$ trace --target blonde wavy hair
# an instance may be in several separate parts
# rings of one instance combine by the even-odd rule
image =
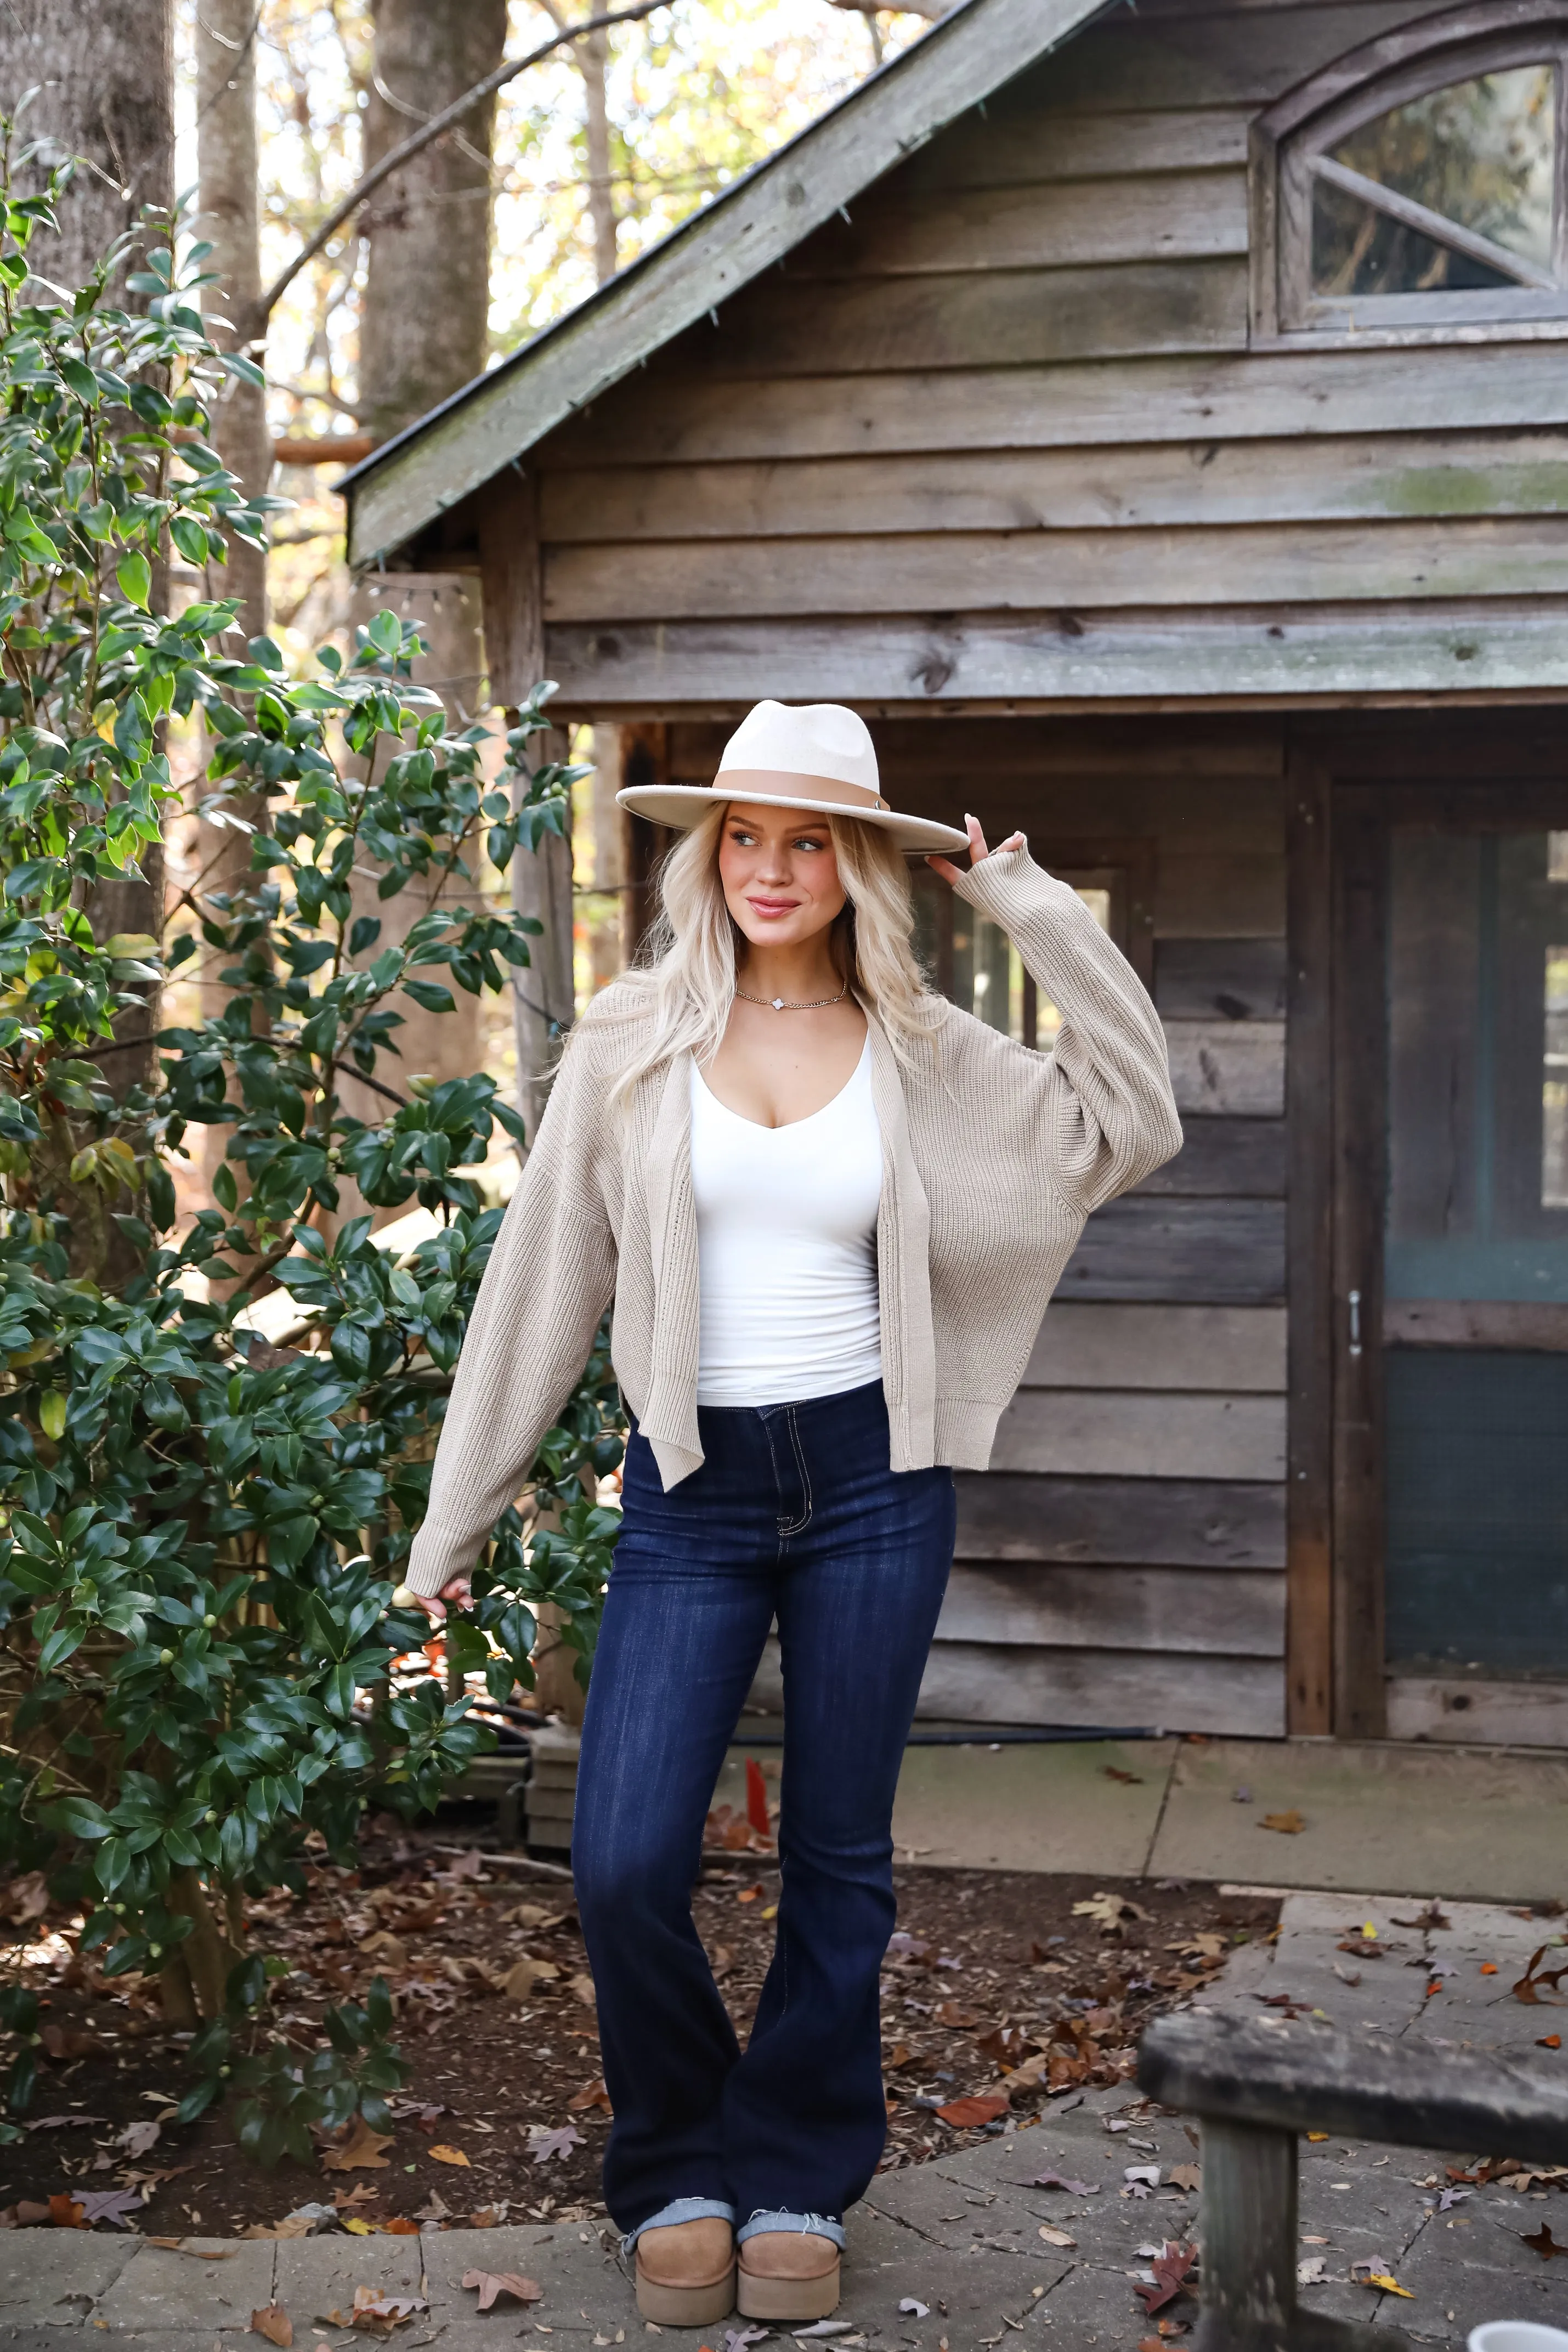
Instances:
[[[682,838],[663,862],[657,879],[659,908],[643,955],[615,990],[618,1014],[642,1013],[632,1052],[612,1092],[623,1099],[644,1076],[687,1050],[702,1065],[718,1051],[730,1015],[744,937],[727,906],[718,869],[719,839],[731,804],[724,801]],[[847,901],[831,926],[830,945],[834,962],[857,1001],[881,1025],[898,1061],[907,1067],[935,1055],[936,1035],[946,1017],[946,1002],[929,990],[913,950],[914,898],[905,857],[883,830],[848,816],[826,816]],[[628,1004],[625,990],[642,1000]]]

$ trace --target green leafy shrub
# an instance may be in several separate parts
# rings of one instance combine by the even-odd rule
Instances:
[[[83,1941],[106,1975],[156,1974],[169,2021],[198,2032],[192,2112],[228,2082],[243,2089],[246,2144],[271,2157],[388,2087],[385,1998],[335,2012],[329,2048],[301,2065],[266,2029],[267,1972],[245,1946],[245,1896],[303,1882],[306,1846],[348,1861],[364,1807],[423,1808],[492,1737],[429,1668],[393,1684],[390,1663],[429,1639],[423,1615],[393,1606],[465,1323],[500,1219],[473,1179],[497,1126],[520,1141],[522,1126],[488,1077],[411,1082],[394,1057],[402,1002],[448,1011],[455,989],[499,991],[528,957],[527,920],[441,900],[564,826],[573,767],[529,761],[551,688],[540,686],[505,739],[498,779],[486,781],[484,729],[453,730],[436,698],[412,682],[417,639],[389,613],[298,681],[267,639],[232,651],[233,602],[161,609],[170,547],[204,572],[266,525],[203,438],[226,359],[207,339],[172,242],[129,279],[143,312],[114,309],[104,291],[111,260],[69,300],[27,272],[56,189],[23,201],[0,181],[0,1869],[37,1870],[89,1914]],[[616,1393],[602,1344],[538,1461],[533,1499],[553,1524],[547,1540],[508,1511],[475,1578],[473,1608],[450,1624],[452,1664],[484,1671],[496,1696],[531,1684],[538,1607],[547,1601],[586,1664],[618,1519],[589,1498],[621,1454]],[[154,847],[177,793],[165,745],[172,726],[202,727],[210,752],[201,812],[255,826],[244,886],[186,900],[168,931],[106,932],[105,902]],[[134,1086],[109,1083],[166,976],[202,957],[230,994],[214,1018],[165,1030]],[[170,1159],[209,1126],[227,1131],[213,1205],[179,1233]],[[280,1280],[298,1302],[310,1345],[260,1345],[246,1310]],[[399,942],[383,946],[354,877],[371,870],[382,902],[415,883],[430,902]],[[434,1211],[425,1237],[394,1255],[361,1207]],[[20,2045],[10,2095],[24,2102],[32,2067],[28,1996],[14,1987],[0,2019]],[[364,1081],[385,1115],[372,1122],[344,1108],[343,1075]]]

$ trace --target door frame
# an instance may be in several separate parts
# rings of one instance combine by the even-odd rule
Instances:
[[[1374,1739],[1385,1737],[1383,1217],[1386,1174],[1385,962],[1389,828],[1404,820],[1483,824],[1492,814],[1505,829],[1562,820],[1568,765],[1568,709],[1398,714],[1292,723],[1286,754],[1289,992],[1287,1040],[1289,1373],[1287,1647],[1288,1725],[1291,1733]]]

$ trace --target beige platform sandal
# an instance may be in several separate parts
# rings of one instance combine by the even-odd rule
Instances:
[[[736,2258],[732,2225],[716,2218],[701,2218],[643,2231],[634,2247],[636,2302],[641,2316],[662,2326],[704,2327],[727,2316],[736,2307]]]
[[[739,2246],[736,2308],[744,2318],[786,2323],[804,2323],[831,2316],[840,2301],[841,2260],[839,2246],[831,2240],[815,2231],[760,2231]]]

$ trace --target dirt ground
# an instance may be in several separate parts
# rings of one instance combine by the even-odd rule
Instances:
[[[101,1977],[73,1950],[73,1921],[52,1914],[11,1924],[6,1960],[45,1996],[46,2069],[20,2144],[0,2149],[0,2221],[16,2222],[17,2202],[119,2187],[150,2193],[133,2225],[152,2232],[273,2231],[302,2204],[331,2204],[350,2228],[380,2230],[436,2218],[455,2226],[599,2218],[599,2163],[610,2117],[600,2075],[592,1995],[569,1885],[485,1860],[494,1830],[473,1810],[410,1833],[387,1822],[366,1838],[359,1871],[315,1867],[308,1897],[250,1906],[250,1941],[290,1964],[274,1990],[273,2023],[308,2043],[323,2008],[384,1975],[397,1997],[397,2040],[410,2070],[391,2142],[322,2148],[319,2169],[286,2162],[267,2175],[239,2152],[222,2112],[183,2128],[169,2118],[185,2079],[180,2045],[162,2032],[154,1983]],[[883,1975],[883,2042],[890,2135],[883,2168],[925,2161],[984,2136],[1030,2126],[1056,2095],[1126,2075],[1145,2021],[1203,1982],[1235,1944],[1271,1932],[1279,1906],[1202,1885],[904,1867],[896,1871],[900,1920]],[[696,1920],[740,2034],[748,2028],[773,1941],[779,1870],[768,1853],[716,1854],[693,1895]]]

